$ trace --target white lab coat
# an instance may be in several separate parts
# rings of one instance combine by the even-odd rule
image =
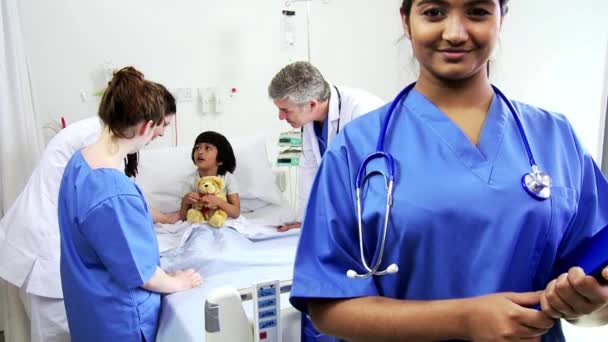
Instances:
[[[0,222],[0,277],[19,288],[23,288],[26,293],[49,298],[63,298],[60,275],[60,237],[57,213],[57,204],[59,188],[65,166],[75,151],[95,142],[101,130],[99,118],[93,117],[72,124],[59,132],[48,144],[37,167],[33,172],[21,193]]]
[[[334,137],[336,136],[339,122],[339,129],[341,130],[352,120],[358,117],[376,109],[385,104],[380,98],[364,90],[340,86],[336,86],[340,92],[341,104],[341,110],[339,113],[339,100],[337,92],[333,85],[330,84],[331,94],[329,102],[328,119],[328,130],[327,145],[329,146]],[[321,157],[317,139],[314,129],[314,122],[306,124],[303,128],[302,145],[302,154],[300,158],[298,181],[297,208],[297,216],[300,221],[303,219],[312,183],[319,167],[321,161]]]

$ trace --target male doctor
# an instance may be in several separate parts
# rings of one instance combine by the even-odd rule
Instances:
[[[274,76],[268,88],[269,96],[279,110],[279,120],[285,120],[294,128],[302,128],[302,155],[300,159],[298,183],[297,208],[297,217],[301,220],[303,216],[311,187],[323,155],[328,146],[341,129],[352,120],[383,105],[384,101],[372,94],[363,90],[329,84],[323,77],[317,68],[307,62],[296,62],[286,66]],[[286,231],[293,228],[301,228],[301,221],[291,223],[279,227],[279,231]]]

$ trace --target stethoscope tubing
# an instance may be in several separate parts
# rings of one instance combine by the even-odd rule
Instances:
[[[357,215],[360,255],[363,266],[367,272],[363,274],[358,274],[352,269],[347,271],[347,277],[352,278],[367,278],[374,275],[383,275],[398,272],[398,265],[392,264],[382,271],[378,271],[383,259],[389,217],[393,199],[392,193],[395,180],[395,165],[393,156],[384,150],[384,143],[390,120],[397,106],[411,91],[416,86],[415,81],[403,89],[390,104],[387,114],[383,120],[380,133],[375,151],[365,157],[358,169],[355,184],[357,200]],[[372,268],[368,265],[364,255],[362,211],[361,200],[361,189],[366,177],[366,167],[372,160],[381,158],[386,160],[389,172],[388,179],[384,175],[387,182],[387,198],[381,244],[378,258]],[[550,197],[551,178],[543,172],[537,166],[522,124],[517,111],[509,99],[496,87],[492,85],[494,92],[505,102],[515,121],[525,148],[532,171],[523,175],[521,181],[522,185],[531,197],[540,201],[545,200]],[[534,183],[529,185],[525,180],[529,180]]]

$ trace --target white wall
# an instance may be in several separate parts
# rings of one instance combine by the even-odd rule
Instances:
[[[230,136],[256,131],[280,132],[290,127],[278,121],[276,111],[266,94],[266,88],[270,80],[280,68],[291,61],[307,59],[307,3],[292,3],[287,9],[296,10],[297,32],[296,47],[288,50],[281,48],[280,32],[281,10],[286,8],[283,0],[250,1],[246,0],[184,0],[175,2],[135,0],[128,1],[112,0],[97,2],[70,0],[51,2],[35,0],[22,0],[20,4],[26,48],[30,59],[36,104],[43,122],[56,121],[63,115],[70,122],[96,113],[99,99],[90,95],[104,87],[103,68],[108,61],[114,67],[131,64],[141,69],[147,77],[173,88],[193,88],[213,86],[224,92],[233,87],[239,89],[237,94],[226,106],[223,114],[202,114],[198,102],[178,102],[178,120],[179,144],[191,144],[196,135],[206,129],[217,130]],[[315,0],[310,5],[312,60],[331,81],[367,89],[387,99],[404,83],[399,77],[410,65],[402,63],[403,56],[396,55],[407,45],[395,43],[401,34],[398,16],[399,1],[331,0],[329,4]],[[175,139],[170,133],[167,139],[154,141],[154,145],[168,145]],[[79,97],[83,90],[89,95],[86,103]],[[360,20],[366,16],[374,18],[368,22]]]
[[[601,153],[601,143],[604,128],[601,124],[604,116],[602,95],[607,72],[605,62],[608,45],[608,0],[535,0],[533,1],[511,1],[502,36],[500,53],[495,64],[496,82],[510,97],[565,114],[569,119],[586,147],[599,162]]]
[[[266,86],[274,74],[288,61],[306,59],[306,3],[294,3],[288,8],[296,10],[298,39],[295,49],[287,51],[280,48],[280,10],[285,8],[283,0],[250,1],[246,0],[184,0],[175,2],[135,0],[128,1],[112,0],[95,2],[72,0],[55,1],[22,0],[20,4],[27,51],[30,57],[34,92],[39,112],[45,122],[63,115],[70,121],[96,113],[97,98],[82,103],[79,94],[81,90],[91,93],[104,87],[102,67],[108,60],[114,66],[132,64],[142,69],[148,77],[163,83],[171,88],[182,87],[194,88],[212,85],[224,93],[234,86],[239,92],[221,114],[202,114],[198,102],[178,103],[178,127],[180,143],[190,144],[196,134],[205,129],[215,129],[232,136],[254,131],[278,132],[289,128],[276,119],[276,112],[266,95]],[[536,0],[532,1],[511,1],[502,36],[497,60],[494,64],[493,79],[510,97],[563,113],[568,116],[586,146],[596,158],[600,156],[602,131],[602,93],[606,68],[604,61],[608,45],[608,26],[604,15],[608,10],[608,0]],[[415,65],[407,40],[398,40],[402,34],[398,11],[401,0],[330,0],[329,4],[319,0],[310,3],[311,23],[311,59],[331,81],[367,89],[389,101],[405,83],[415,78]],[[168,144],[175,138],[171,137],[156,144]]]

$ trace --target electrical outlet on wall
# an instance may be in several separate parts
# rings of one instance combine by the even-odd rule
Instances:
[[[174,88],[170,90],[170,91],[175,98],[177,102],[192,102],[194,98],[194,93],[192,88]]]
[[[209,113],[216,112],[216,88],[212,86],[202,87],[198,88],[198,92],[199,100],[201,103],[201,109],[202,113]]]

